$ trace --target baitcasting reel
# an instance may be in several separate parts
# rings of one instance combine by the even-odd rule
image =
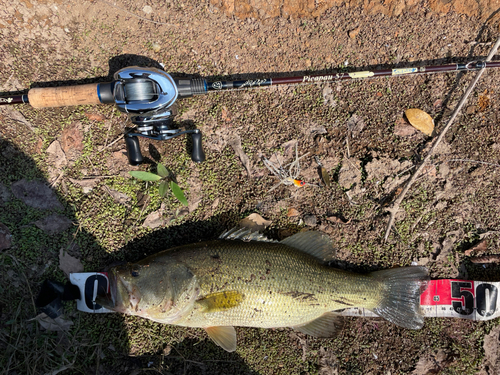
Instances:
[[[143,137],[156,140],[167,140],[185,134],[191,134],[193,143],[192,160],[199,163],[205,160],[201,140],[202,136],[201,131],[197,129],[184,131],[171,128],[174,116],[171,111],[171,107],[178,97],[187,97],[197,94],[204,94],[206,90],[205,80],[199,79],[174,80],[170,75],[165,72],[154,68],[128,67],[115,72],[112,92],[114,101],[119,111],[128,114],[130,120],[137,127],[135,132],[125,133],[125,140],[130,164],[137,165],[142,163],[143,157],[140,150],[139,137]]]

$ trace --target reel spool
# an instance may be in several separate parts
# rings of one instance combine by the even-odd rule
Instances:
[[[143,163],[143,157],[140,150],[139,137],[143,137],[156,140],[167,140],[185,134],[191,134],[193,143],[192,160],[198,163],[205,161],[205,157],[202,147],[201,139],[202,135],[199,129],[181,131],[180,129],[172,129],[173,115],[170,108],[179,96],[178,85],[170,75],[158,69],[137,67],[127,67],[116,72],[114,76],[115,80],[113,94],[115,103],[119,111],[127,113],[132,123],[137,127],[135,132],[125,134],[125,141],[130,164],[137,165]],[[193,91],[191,83],[188,87],[181,87],[183,97],[198,94],[196,87]]]

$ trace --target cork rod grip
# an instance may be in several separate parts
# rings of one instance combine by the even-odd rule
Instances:
[[[71,86],[40,88],[34,88],[29,90],[28,97],[30,105],[35,108],[58,107],[92,104],[98,104],[102,103],[99,99],[97,91],[98,83],[90,84]]]

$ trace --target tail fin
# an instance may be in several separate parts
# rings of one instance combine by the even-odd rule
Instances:
[[[427,287],[429,279],[428,271],[425,267],[417,266],[411,266],[374,272],[372,275],[383,283],[385,289],[385,293],[377,307],[373,309],[376,314],[397,325],[411,329],[421,329],[424,323],[424,319],[420,307],[420,295]]]

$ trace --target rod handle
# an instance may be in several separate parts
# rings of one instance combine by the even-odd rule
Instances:
[[[101,104],[98,93],[98,83],[81,85],[41,88],[34,88],[29,90],[28,97],[30,105],[35,108],[60,107],[93,104]]]

